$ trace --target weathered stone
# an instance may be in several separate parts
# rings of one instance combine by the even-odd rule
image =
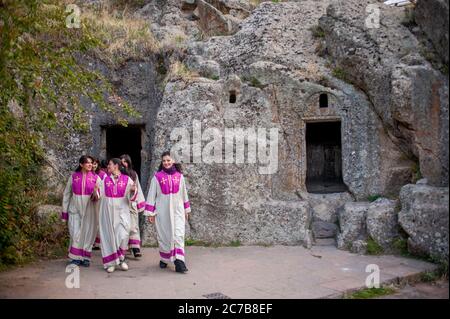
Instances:
[[[353,253],[360,254],[366,254],[367,252],[367,242],[363,240],[356,240],[351,245],[351,249],[349,250]]]
[[[238,239],[244,244],[277,243],[310,245],[312,241],[311,222],[335,223],[338,219],[338,208],[351,201],[363,201],[372,195],[397,196],[403,185],[414,182],[418,166],[431,185],[448,185],[448,101],[448,80],[422,57],[419,39],[400,23],[404,12],[397,8],[381,8],[381,25],[379,29],[366,28],[366,5],[374,1],[356,0],[341,1],[323,0],[317,1],[309,0],[274,3],[268,1],[256,6],[245,0],[227,0],[167,1],[151,0],[135,13],[137,17],[147,19],[154,37],[159,41],[160,52],[138,61],[131,59],[114,70],[88,56],[83,60],[110,79],[121,96],[135,106],[142,115],[140,119],[129,119],[131,124],[142,128],[141,183],[147,191],[150,179],[159,163],[161,153],[170,149],[180,141],[179,129],[188,136],[189,154],[182,158],[193,211],[188,227],[188,237],[224,245]],[[244,163],[224,162],[224,149],[219,147],[218,157],[206,162],[202,153],[194,162],[194,147],[203,150],[209,139],[194,140],[194,123],[200,123],[202,133],[212,129],[223,143],[230,140],[223,137],[225,130],[230,128],[278,130],[276,170],[270,174],[261,174],[262,162],[250,163],[246,154]],[[308,172],[306,132],[310,122],[340,122],[341,147],[337,152],[342,162],[342,188],[349,191],[338,194],[308,194],[306,184]],[[89,115],[89,134],[74,133],[54,138],[66,147],[48,152],[52,165],[66,177],[73,169],[80,154],[89,153],[104,158],[107,154],[105,126],[117,125],[117,121],[86,99],[84,105]],[[348,203],[339,218],[341,230],[337,237],[339,247],[351,249],[354,242],[367,239],[364,203]],[[391,231],[392,219],[385,226],[377,221],[392,214],[380,212],[370,224],[376,237]],[[144,243],[155,244],[154,228],[146,223]],[[174,62],[188,66],[174,77],[166,76]],[[317,27],[319,20],[325,37],[315,37],[311,29]],[[325,95],[328,107],[320,107],[320,99]],[[247,145],[262,138],[255,137],[246,140]],[[69,122],[69,117],[58,120]]]
[[[436,259],[448,262],[449,236],[449,187],[442,188],[423,185],[414,185],[410,184],[403,187],[400,194],[400,200],[402,205],[402,209],[399,214],[399,222],[401,226],[409,236],[408,241],[408,250],[414,254],[430,256]]]
[[[444,63],[449,63],[449,0],[418,0],[414,13],[415,21],[422,29],[431,40]]]
[[[312,231],[315,239],[316,238],[333,238],[336,236],[337,232],[337,225],[333,223],[326,222],[320,221],[316,221],[312,223]]]
[[[337,223],[337,213],[338,209],[346,203],[352,201],[353,197],[348,192],[327,194],[316,194],[304,192],[300,193],[302,199],[308,201],[312,207],[313,213],[313,221],[321,221],[329,223]]]
[[[418,159],[422,175],[427,178],[432,185],[441,186],[448,185],[448,78],[432,66],[422,55],[420,41],[401,23],[404,16],[403,8],[380,6],[380,26],[375,28],[365,26],[368,19],[365,8],[374,1],[365,0],[357,1],[341,1],[333,3],[327,10],[327,14],[320,19],[320,26],[325,32],[326,51],[332,56],[336,68],[346,80],[360,88],[366,93],[385,128],[397,146],[410,156]]]
[[[342,206],[338,212],[339,230],[337,238],[338,248],[341,249],[350,249],[355,241],[360,240],[364,240],[367,238],[366,221],[366,217],[370,204],[369,202],[350,202]]]
[[[368,235],[378,244],[386,250],[390,248],[393,241],[399,236],[398,213],[398,201],[384,198],[379,198],[370,205],[367,212],[366,223]]]
[[[428,185],[428,180],[425,178],[419,180],[415,183],[418,185]]]
[[[212,60],[205,60],[200,56],[193,56],[188,58],[186,64],[188,65],[189,69],[193,71],[198,73],[200,76],[213,79],[217,79],[216,80],[220,78],[220,65],[216,62]]]

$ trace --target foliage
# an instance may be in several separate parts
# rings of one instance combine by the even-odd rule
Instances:
[[[377,195],[372,195],[368,196],[367,200],[370,202],[373,202],[382,197],[382,195],[376,194]]]
[[[369,288],[358,291],[344,297],[347,299],[368,299],[388,295],[395,293],[396,289],[389,287],[382,287],[378,288]]]
[[[58,255],[63,252],[62,248],[67,242],[66,227],[55,229],[56,220],[51,219],[49,223],[39,221],[35,209],[49,198],[41,175],[44,156],[45,135],[49,137],[55,134],[62,136],[75,130],[85,132],[89,129],[88,114],[82,105],[82,99],[86,98],[103,110],[112,113],[120,123],[126,124],[126,118],[139,116],[130,104],[123,100],[116,92],[112,84],[101,74],[85,63],[82,57],[91,56],[96,58],[100,52],[114,54],[120,51],[120,44],[113,49],[107,29],[99,27],[101,16],[96,19],[82,18],[80,28],[67,28],[66,19],[69,14],[65,12],[68,1],[58,0],[0,0],[0,186],[0,266],[22,263],[37,255],[44,256]],[[141,39],[149,37],[147,33],[138,28],[125,30],[123,45],[129,46]],[[118,23],[115,30],[110,23],[109,28],[115,31],[124,26]]]
[[[310,28],[310,32],[311,31],[314,38],[324,38],[325,36],[325,32],[319,25],[315,25]]]
[[[383,253],[383,249],[376,241],[371,238],[368,238],[367,243],[367,254],[370,255],[379,255]]]

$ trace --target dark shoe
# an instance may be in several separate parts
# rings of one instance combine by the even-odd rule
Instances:
[[[80,266],[82,262],[83,261],[77,260],[71,260],[70,264],[77,265],[75,266]]]
[[[162,261],[160,261],[159,266],[162,270],[163,269],[167,268],[168,265],[166,265],[168,264]]]
[[[182,261],[177,259],[176,261],[175,259],[174,265],[175,263],[175,268],[176,272],[181,273],[185,273],[189,270],[186,267],[185,263]]]
[[[142,255],[139,248],[132,248],[132,251],[135,258],[142,257]]]
[[[88,260],[84,260],[81,262],[81,266],[85,267],[89,267],[90,265],[90,261]]]
[[[100,250],[100,247],[95,246],[91,249],[94,250]]]

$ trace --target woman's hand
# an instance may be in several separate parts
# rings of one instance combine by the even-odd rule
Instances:
[[[155,216],[149,216],[148,219],[148,220],[152,225],[155,221]]]
[[[130,189],[132,193],[135,193],[136,189],[136,184],[133,184]]]
[[[91,200],[95,202],[99,200],[99,197],[97,192],[93,192],[91,196]]]

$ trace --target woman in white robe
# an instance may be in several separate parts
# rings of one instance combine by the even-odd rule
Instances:
[[[129,207],[131,202],[136,200],[137,194],[136,188],[134,182],[125,174],[120,171],[121,163],[120,159],[114,158],[109,161],[108,170],[112,173],[105,177],[101,184],[100,201],[99,226],[100,240],[104,268],[110,273],[114,271],[115,267],[119,265],[122,270],[128,270],[128,266],[125,260],[126,251],[128,250],[128,245],[131,221]]]
[[[101,182],[98,176],[92,172],[92,159],[88,156],[82,156],[79,161],[79,167],[69,178],[64,191],[62,219],[68,221],[68,225],[70,236],[70,243],[68,256],[71,260],[71,263],[88,267],[90,263],[92,248],[95,239],[98,222],[97,214],[95,209],[96,201],[98,201],[98,192]]]
[[[184,273],[188,270],[185,264],[185,224],[191,210],[184,177],[181,171],[181,165],[174,163],[169,151],[162,154],[162,161],[159,169],[152,179],[147,199],[146,209],[144,214],[149,217],[149,221],[156,224],[157,235],[159,244],[160,264],[160,268],[166,268],[169,262],[173,262],[177,272]]]
[[[103,181],[103,180],[107,174],[106,172],[107,170],[107,161],[102,159],[101,163],[98,159],[94,159],[93,166],[93,171],[95,171],[96,175],[99,176],[100,180]],[[93,250],[100,250],[100,237],[98,227],[97,228],[97,233],[93,247]],[[99,214],[100,203],[98,200],[95,204],[97,215],[98,218]]]
[[[127,175],[132,179],[136,186],[137,190],[137,196],[136,201],[130,202],[130,210],[131,224],[130,231],[129,246],[135,258],[142,257],[141,248],[141,239],[139,225],[139,214],[144,212],[146,203],[144,194],[140,184],[138,175],[134,170],[132,165],[132,161],[130,156],[126,154],[120,156],[121,161],[127,172]]]

